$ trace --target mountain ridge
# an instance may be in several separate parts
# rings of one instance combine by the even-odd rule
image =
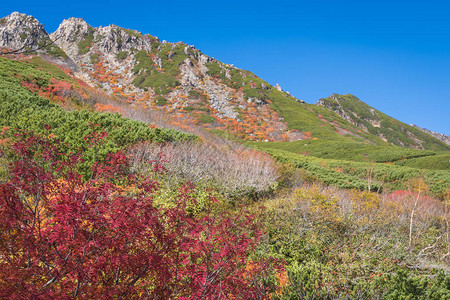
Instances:
[[[323,106],[333,111],[351,123],[367,132],[377,136],[387,142],[404,147],[413,147],[418,144],[419,149],[437,149],[442,145],[434,139],[430,139],[430,135],[414,127],[397,120],[375,109],[354,96],[349,94],[345,95],[340,95],[334,94],[329,97],[318,100],[318,105]]]
[[[48,34],[40,23],[32,17],[14,12],[0,21],[0,32],[7,32],[16,39],[1,38],[0,46],[19,49],[25,45],[47,60],[71,69],[78,78],[133,106],[143,105],[176,116],[181,123],[187,126],[194,124],[209,130],[229,132],[241,139],[268,141],[293,141],[301,139],[350,139],[361,142],[376,144],[390,143],[414,148],[425,149],[423,142],[424,138],[419,138],[409,130],[403,133],[402,139],[388,140],[379,134],[373,134],[360,123],[352,122],[350,117],[323,105],[308,104],[281,90],[279,85],[273,86],[249,71],[236,68],[230,64],[225,64],[204,54],[193,46],[182,42],[168,43],[154,36],[114,25],[92,27],[82,18],[70,18],[63,21],[55,32]],[[39,41],[49,39],[55,43],[50,47],[39,49]],[[31,31],[32,38],[19,39],[30,28],[40,27],[37,32]],[[448,146],[438,140],[436,148],[449,150]],[[17,22],[21,18],[28,22]],[[407,144],[403,140],[408,139]]]
[[[423,128],[419,126],[414,124],[410,124],[410,126],[414,127],[428,134],[433,136],[447,144],[450,145],[450,136],[445,134],[429,130],[430,129]]]

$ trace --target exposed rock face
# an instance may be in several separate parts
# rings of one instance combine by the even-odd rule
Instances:
[[[346,111],[342,105],[340,103],[337,95],[333,93],[330,97],[333,101],[334,102],[326,101],[326,99],[320,99],[317,103],[317,105],[325,107],[333,111],[337,114],[342,118],[356,126],[357,126],[366,131],[367,131],[367,127],[363,124],[359,122],[355,121],[355,117],[360,118],[354,113]]]
[[[50,34],[50,38],[57,43],[60,48],[65,51],[68,56],[75,60],[78,54],[78,48],[76,47],[79,42],[86,37],[87,37],[92,28],[83,19],[77,18],[71,18],[68,20],[64,20],[60,25],[56,32]]]
[[[281,86],[279,85],[281,84],[276,83],[276,84],[275,88],[279,91],[281,92],[282,90]]]
[[[152,39],[157,39],[148,35],[144,36],[136,31],[124,29],[114,25],[95,28],[87,24],[83,19],[77,18],[70,18],[62,22],[56,31],[50,34],[51,39],[55,41],[70,57],[76,61],[82,59],[83,55],[87,54],[91,50],[99,51],[105,54],[113,55],[123,51],[130,51],[130,49],[151,51],[152,47]],[[84,42],[84,45],[79,44]]]
[[[235,110],[235,107],[230,103],[232,90],[224,85],[218,84],[207,75],[206,74],[208,68],[204,65],[211,60],[204,55],[200,55],[200,59],[194,64],[190,59],[186,59],[180,66],[181,76],[180,81],[183,86],[190,86],[202,91],[209,96],[209,105],[214,109],[218,111],[218,116],[238,119],[238,114]]]
[[[235,110],[235,106],[230,103],[231,99],[231,94],[228,90],[229,88],[220,85],[216,85],[211,79],[207,79],[201,89],[208,93],[209,97],[209,103],[211,107],[219,112],[218,117],[226,117],[234,119],[238,119],[238,114]]]
[[[68,58],[66,54],[54,43],[52,41],[41,23],[36,19],[34,17],[23,14],[14,11],[12,14],[1,19],[0,20],[0,48],[6,49],[7,53],[20,54],[38,54],[47,61],[63,66],[72,70],[77,70],[78,68],[74,62]]]
[[[44,43],[48,41],[48,35],[44,28],[34,17],[23,14],[14,11],[12,14],[1,19],[0,20],[0,47],[4,47],[13,50],[28,49],[32,50],[37,48]]]
[[[414,124],[410,124],[410,126],[414,127],[428,134],[433,136],[447,144],[450,145],[450,136],[440,133],[436,132],[423,128],[420,127]]]

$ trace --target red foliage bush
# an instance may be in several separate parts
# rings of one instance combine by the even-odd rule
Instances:
[[[263,298],[271,291],[268,285],[261,284],[269,269],[267,260],[248,259],[260,240],[261,233],[252,217],[245,214],[238,216],[225,215],[219,218],[190,216],[185,209],[187,203],[196,202],[191,197],[191,184],[184,185],[179,192],[179,200],[174,207],[155,207],[151,198],[158,187],[158,182],[150,178],[139,178],[128,173],[128,161],[121,152],[110,154],[107,160],[94,164],[92,178],[83,178],[76,170],[77,164],[81,162],[81,153],[65,154],[65,145],[54,138],[27,134],[16,136],[17,141],[12,143],[12,149],[17,155],[16,161],[11,165],[9,181],[0,185],[0,298],[30,299],[35,298],[129,298],[176,299]]]

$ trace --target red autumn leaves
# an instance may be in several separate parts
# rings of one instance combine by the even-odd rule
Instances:
[[[214,217],[205,213],[202,217],[189,215],[185,205],[195,203],[191,191],[193,187],[188,183],[179,190],[178,201],[173,205],[155,206],[152,199],[160,184],[151,177],[129,173],[127,158],[120,152],[109,155],[105,161],[94,163],[91,178],[84,178],[76,169],[81,160],[81,153],[69,152],[66,145],[52,137],[34,135],[25,133],[16,136],[16,141],[9,146],[16,161],[11,165],[9,180],[0,186],[0,297],[29,298],[94,298],[131,297],[144,298],[215,299],[228,297],[247,298],[263,298],[275,289],[262,281],[269,269],[269,260],[250,258],[261,237],[261,233],[252,217],[245,214],[234,216],[226,214],[221,217]],[[93,134],[92,145],[97,144],[105,134]]]

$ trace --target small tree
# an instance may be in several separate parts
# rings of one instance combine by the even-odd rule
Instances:
[[[409,184],[409,190],[412,198],[414,196],[414,200],[412,204],[409,223],[409,236],[408,249],[411,249],[413,236],[413,228],[414,218],[415,214],[423,193],[425,193],[427,189],[427,185],[426,184],[421,177],[417,179],[411,180]]]

